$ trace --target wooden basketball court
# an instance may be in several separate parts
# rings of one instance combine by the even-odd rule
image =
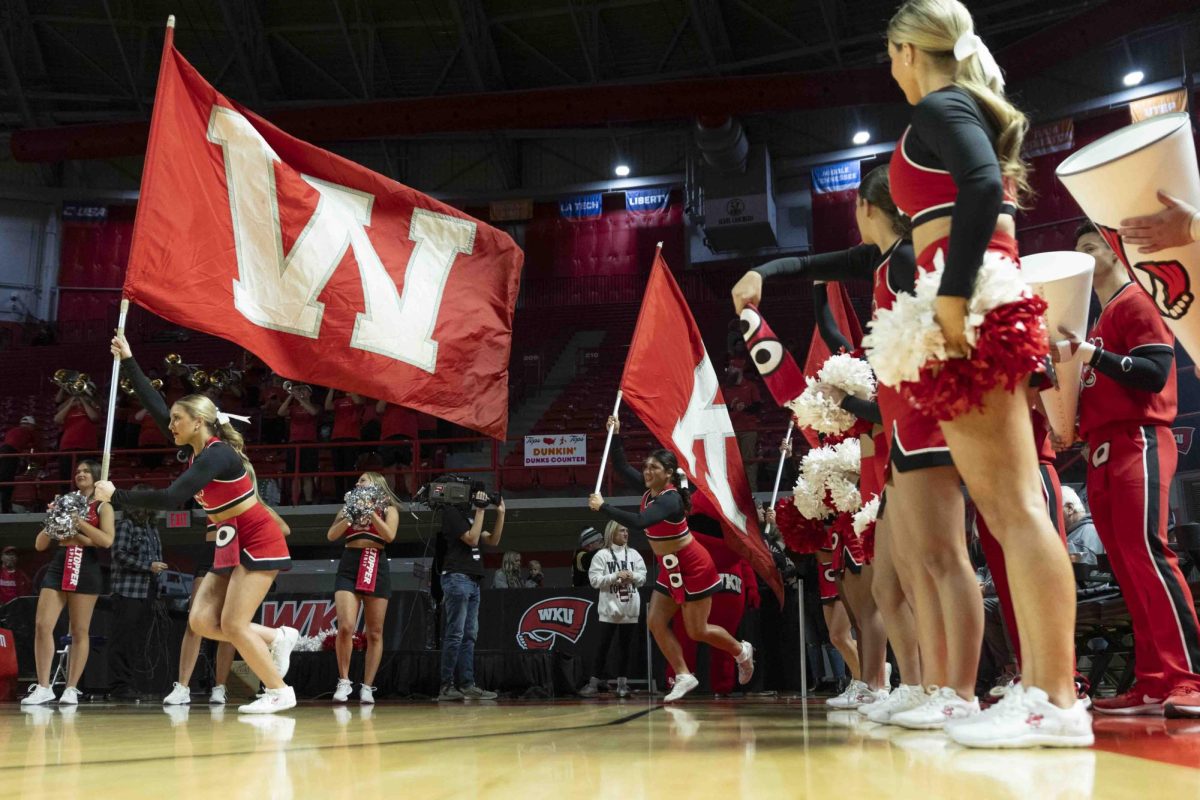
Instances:
[[[279,716],[247,717],[232,707],[163,707],[156,704],[85,704],[76,708],[3,706],[0,710],[0,797],[238,798],[365,798],[391,796],[430,798],[723,798],[971,798],[1177,798],[1191,800],[1200,796],[1200,722],[1143,718],[1098,722],[1096,749],[1080,751],[970,751],[953,748],[939,735],[875,726],[852,712],[826,713],[823,704],[775,699],[732,701],[697,700],[670,707],[646,701],[452,703],[381,703],[374,707],[310,702]]]

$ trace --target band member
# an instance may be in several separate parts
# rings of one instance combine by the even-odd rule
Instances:
[[[663,700],[673,703],[698,686],[698,681],[689,669],[679,643],[669,627],[672,619],[681,608],[687,631],[694,641],[706,643],[733,656],[738,667],[738,682],[744,685],[752,678],[754,666],[752,645],[745,641],[739,642],[725,629],[709,623],[713,594],[720,590],[722,582],[708,553],[691,535],[686,521],[691,505],[686,486],[686,478],[673,453],[664,449],[655,450],[648,456],[640,473],[626,462],[619,434],[619,421],[611,416],[607,422],[614,434],[612,452],[614,470],[630,484],[646,487],[638,514],[609,506],[598,492],[589,496],[588,507],[631,529],[644,530],[658,561],[658,577],[648,613],[648,624],[663,655],[676,673],[675,685]]]
[[[377,472],[366,472],[359,477],[356,486],[374,486],[387,501],[386,507],[375,509],[368,518],[356,523],[347,517],[343,507],[326,534],[329,541],[345,540],[345,547],[338,570],[334,595],[338,621],[336,647],[339,677],[333,697],[333,702],[346,702],[352,691],[349,670],[359,611],[363,610],[367,641],[363,680],[359,695],[360,703],[374,704],[374,682],[383,653],[383,628],[391,592],[390,569],[385,549],[395,538],[399,522],[399,500],[389,489],[385,478]]]
[[[297,450],[290,447],[287,451],[286,469],[290,475],[298,469],[300,474],[299,487],[293,485],[291,489],[292,500],[296,503],[302,489],[304,502],[311,505],[314,501],[315,483],[314,474],[318,471],[319,462],[317,450],[310,444],[317,442],[317,426],[320,410],[311,400],[312,387],[308,385],[288,382],[285,386],[289,392],[278,409],[279,417],[288,419],[288,445],[301,445],[297,464]]]
[[[121,370],[132,383],[141,402],[177,445],[190,449],[188,469],[165,490],[120,491],[107,480],[96,485],[96,496],[120,505],[165,510],[178,508],[192,496],[207,514],[210,527],[216,530],[216,548],[213,570],[205,576],[189,612],[189,626],[203,637],[232,643],[267,689],[259,699],[238,709],[244,713],[272,713],[296,706],[294,690],[283,682],[299,632],[286,626],[273,630],[252,621],[279,571],[290,569],[290,557],[282,529],[268,508],[259,501],[252,468],[243,451],[243,438],[208,398],[192,394],[179,399],[169,409],[140,370],[123,335],[118,334],[111,342],[112,353],[121,359]]]
[[[935,715],[961,721],[947,725],[949,736],[960,744],[979,747],[1088,746],[1093,742],[1090,717],[1073,684],[1074,585],[1069,560],[1043,504],[1025,384],[1046,350],[1041,304],[1025,290],[996,299],[983,316],[967,313],[972,299],[984,304],[976,278],[1014,269],[1018,261],[1014,233],[1015,202],[1028,185],[1020,151],[1027,120],[1004,96],[1002,75],[973,26],[969,11],[957,0],[907,0],[891,19],[887,30],[891,72],[915,112],[890,164],[891,189],[898,206],[911,217],[918,266],[924,271],[942,270],[932,311],[949,356],[936,370],[926,365],[916,380],[900,385],[908,397],[938,419],[956,468],[920,470],[918,483],[899,472],[895,480],[906,496],[925,499],[919,511],[893,495],[889,504],[923,516],[928,537],[914,541],[918,555],[941,580],[936,590],[947,621],[960,614],[960,625],[944,625],[948,683],[922,707],[896,716],[934,724]],[[973,691],[982,631],[982,607],[965,548],[960,477],[1004,550],[1025,656],[1023,681],[987,712],[979,714]],[[956,520],[927,519],[929,510],[953,509]]]
[[[785,275],[800,275],[815,280],[865,280],[873,283],[873,309],[890,309],[899,293],[912,294],[917,270],[907,221],[891,197],[887,167],[877,167],[866,174],[859,187],[855,213],[862,244],[849,250],[805,257],[776,259],[745,274],[733,288],[733,302],[738,313],[747,304],[760,304],[764,278]],[[900,668],[901,686],[869,712],[870,720],[887,723],[891,715],[912,709],[926,700],[925,681],[913,608],[916,590],[927,587],[919,560],[904,557],[910,549],[896,544],[911,538],[903,529],[900,513],[886,514],[882,504],[875,532],[875,549],[869,594],[879,612]],[[875,458],[866,460],[863,475],[866,482],[865,502],[876,484],[882,493],[885,472],[912,471],[951,463],[937,424],[912,409],[895,390],[879,384],[875,404],[847,395],[839,399],[842,407],[861,418],[881,424],[884,440],[874,436],[862,452],[875,454]],[[832,352],[852,349],[827,312],[818,315],[818,326]],[[845,631],[845,640],[852,644],[847,617],[833,606],[828,617],[831,635]],[[871,690],[883,690],[884,667],[875,653],[869,662],[874,665],[865,686]],[[822,597],[832,601],[837,595],[835,576],[821,564]],[[931,598],[927,629],[941,631],[941,608]],[[826,386],[827,393],[834,397],[845,392]],[[868,609],[869,601],[863,596],[859,604]],[[893,444],[898,437],[902,441],[898,449]],[[817,288],[819,302],[824,288]],[[936,667],[928,673],[937,676]]]
[[[333,413],[333,423],[330,439],[333,443],[359,441],[364,406],[362,397],[353,393],[343,393],[331,388],[325,394],[324,409]],[[347,473],[353,470],[358,457],[360,448],[349,446],[333,447],[331,451],[335,472]],[[335,479],[337,496],[341,497],[350,487],[354,479],[352,475],[338,475]]]
[[[1177,414],[1177,385],[1174,367],[1174,340],[1150,297],[1130,280],[1127,271],[1091,224],[1078,229],[1076,249],[1096,258],[1093,286],[1103,308],[1085,343],[1072,336],[1056,344],[1054,354],[1085,359],[1079,406],[1079,428],[1088,445],[1087,490],[1093,518],[1133,621],[1136,683],[1121,696],[1095,700],[1094,709],[1100,714],[1200,717],[1200,629],[1192,596],[1167,539],[1168,495],[1179,453],[1170,427]]]
[[[50,672],[55,651],[54,630],[64,605],[68,608],[71,642],[66,685],[57,703],[64,705],[76,705],[79,697],[78,683],[83,674],[90,650],[90,623],[97,599],[105,588],[96,549],[110,547],[115,537],[115,520],[112,506],[96,497],[97,480],[101,471],[100,463],[85,459],[78,464],[74,477],[76,489],[88,499],[87,511],[78,518],[74,536],[54,541],[43,528],[36,536],[35,547],[39,552],[56,546],[50,566],[42,581],[36,610],[34,651],[37,682],[30,687],[21,705],[40,705],[56,699],[50,683]]]

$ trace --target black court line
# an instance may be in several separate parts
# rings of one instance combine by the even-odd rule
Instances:
[[[257,754],[265,751],[245,750],[196,754],[185,756],[170,755],[60,762],[39,765],[27,764],[0,767],[0,774],[14,770],[25,770],[35,766],[56,766],[119,765],[157,762],[184,759],[195,760]],[[286,752],[301,752],[343,749],[359,749],[372,746],[384,747],[446,742],[477,739],[481,734],[473,733],[450,736],[432,737],[411,740],[404,739],[355,744],[304,745],[281,748]],[[581,725],[531,730],[515,730],[484,734],[490,738],[524,736],[537,734],[580,731],[627,724],[663,707],[659,704],[616,719]],[[270,715],[270,718],[294,718],[281,715]],[[253,715],[261,719],[268,715]]]

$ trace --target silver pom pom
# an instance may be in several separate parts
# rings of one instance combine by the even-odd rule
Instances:
[[[388,504],[382,492],[374,485],[356,486],[344,495],[345,504],[343,513],[353,524],[358,525],[365,523],[374,512],[383,510]]]
[[[63,540],[69,538],[77,533],[76,524],[80,517],[86,515],[88,507],[88,501],[81,492],[73,492],[65,495],[57,495],[48,506],[44,529],[49,537],[56,540]]]

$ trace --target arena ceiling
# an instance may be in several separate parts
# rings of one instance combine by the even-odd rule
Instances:
[[[176,46],[220,91],[269,116],[309,109],[428,98],[473,98],[510,92],[625,86],[633,93],[670,80],[720,80],[782,72],[837,92],[841,78],[886,69],[882,32],[896,0],[403,0],[7,0],[0,9],[0,132],[147,119],[150,113],[165,20],[177,16]],[[1119,76],[1130,64],[1144,65],[1149,81],[1180,75],[1186,57],[1196,55],[1200,10],[1180,0],[971,0],[978,27],[1031,105],[1047,107],[1120,89]],[[513,189],[554,176],[527,174],[521,151],[529,141],[543,147],[579,140],[615,151],[637,152],[642,136],[686,138],[688,119],[626,119],[616,123],[546,124],[531,113],[526,124],[506,124],[502,130],[402,131],[372,138],[379,167],[403,178],[406,142],[479,144],[488,158],[485,176],[464,170],[461,181],[481,189]],[[778,157],[793,158],[848,146],[849,132],[862,125],[879,126],[878,140],[895,135],[905,113],[898,91],[888,103],[843,96],[816,103],[802,113],[743,114],[752,138],[767,142]],[[564,181],[583,178],[598,168],[572,155],[559,159]],[[71,171],[43,171],[42,182],[70,181]]]

